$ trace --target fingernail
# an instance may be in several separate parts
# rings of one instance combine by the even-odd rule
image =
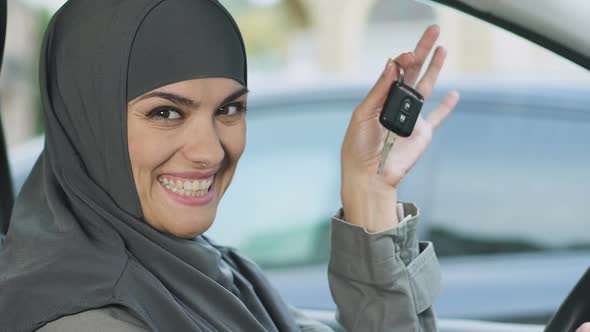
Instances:
[[[390,58],[389,58],[386,64],[386,66],[384,70],[383,75],[386,77],[390,77],[392,72],[393,72],[393,64],[394,64],[392,59]]]

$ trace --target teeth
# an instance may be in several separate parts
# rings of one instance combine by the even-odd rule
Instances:
[[[193,190],[193,187],[192,182],[188,181],[185,181],[183,185],[183,189],[186,190]]]
[[[171,191],[181,195],[190,196],[201,196],[206,194],[209,188],[213,181],[213,177],[205,180],[195,180],[191,181],[189,180],[183,181],[179,180],[175,180],[164,178],[158,178],[159,182],[163,184],[164,187]]]

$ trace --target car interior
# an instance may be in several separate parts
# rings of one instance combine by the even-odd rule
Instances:
[[[451,7],[520,35],[590,70],[590,36],[583,31],[576,33],[568,33],[575,30],[575,19],[568,24],[569,29],[554,34],[542,35],[528,28],[538,26],[543,23],[533,15],[525,16],[527,8],[520,6],[520,2],[502,2],[507,6],[496,8],[487,7],[491,2],[472,0],[432,0],[434,2]],[[562,304],[552,319],[543,330],[547,332],[556,332],[573,331],[583,323],[590,320],[590,302],[587,297],[590,292],[590,269],[588,269]],[[6,141],[0,116],[0,251],[9,226],[9,219],[14,200],[14,195],[10,172]],[[445,319],[441,319],[439,323],[439,331],[448,332],[487,331],[491,332],[512,331],[541,331],[543,327],[536,325],[495,323],[491,322]],[[326,323],[336,331],[345,331],[337,322],[332,311],[312,310],[304,310],[310,317]],[[5,43],[7,14],[7,0],[0,0],[0,74]],[[559,15],[554,15],[554,20],[559,20]],[[528,24],[518,24],[523,21]],[[579,45],[586,45],[585,49]],[[0,313],[4,315],[11,313]]]

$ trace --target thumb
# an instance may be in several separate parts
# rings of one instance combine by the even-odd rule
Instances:
[[[400,70],[399,65],[403,68],[409,68],[415,60],[415,56],[413,52],[410,52],[402,54],[393,60],[389,58],[384,70],[377,81],[363,101],[356,110],[357,115],[363,118],[370,117],[380,114],[381,110],[386,99],[392,84],[399,78],[398,74]]]

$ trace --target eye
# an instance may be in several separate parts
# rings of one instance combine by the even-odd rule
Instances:
[[[183,116],[181,111],[173,107],[167,106],[162,106],[164,107],[159,107],[152,110],[147,114],[148,117],[153,118],[159,120],[177,120],[182,118]]]
[[[239,102],[238,103],[234,103],[226,105],[220,108],[219,107],[218,113],[221,114],[226,115],[230,117],[235,117],[241,115],[241,114],[246,112],[247,110],[243,103]]]

